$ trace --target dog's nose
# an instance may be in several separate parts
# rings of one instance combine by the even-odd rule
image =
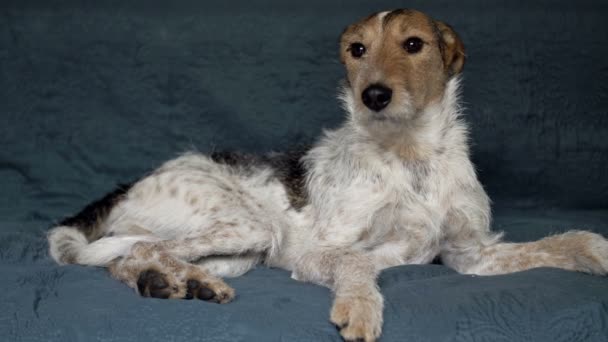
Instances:
[[[391,89],[379,84],[375,84],[368,87],[363,91],[362,96],[362,100],[365,105],[370,109],[374,111],[379,111],[383,109],[390,103],[392,95],[392,91]]]

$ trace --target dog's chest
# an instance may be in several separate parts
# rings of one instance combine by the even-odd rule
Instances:
[[[438,252],[441,229],[441,222],[446,215],[449,192],[450,175],[442,174],[443,167],[440,161],[397,161],[379,169],[377,173],[370,182],[358,184],[359,189],[367,188],[370,201],[367,224],[360,227],[358,234],[358,241],[354,244],[364,248],[391,265],[403,263],[425,263],[430,261]]]
[[[329,207],[344,208],[344,217],[354,217],[358,222],[367,223],[359,229],[370,230],[370,234],[361,234],[373,238],[377,234],[386,235],[380,230],[391,229],[397,226],[406,227],[418,217],[441,217],[445,214],[444,209],[450,181],[441,174],[442,167],[440,162],[430,161],[379,160],[369,163],[359,170],[354,170],[350,177],[346,179],[341,179],[343,185],[337,187],[336,194],[327,197],[340,199],[341,203],[335,203]]]
[[[444,200],[448,192],[448,188],[450,183],[450,174],[442,173],[444,168],[441,160],[396,160],[386,164],[386,168],[382,169],[381,174],[378,178],[381,184],[382,195],[390,199],[394,199],[396,203],[405,210],[411,205],[422,205],[433,208],[440,205]]]
[[[437,183],[430,180],[438,178],[435,175],[436,166],[432,163],[428,161],[402,161],[403,167],[399,170],[393,171],[397,173],[401,173],[402,182],[410,186],[406,186],[400,190],[407,193],[406,195],[417,196],[421,200],[425,201],[436,196],[433,196],[437,190],[433,185]],[[397,165],[395,169],[400,168]]]

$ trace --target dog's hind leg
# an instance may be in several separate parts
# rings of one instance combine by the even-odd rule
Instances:
[[[171,240],[139,242],[134,245],[130,255],[110,266],[111,273],[120,280],[137,289],[140,295],[167,298],[185,298],[194,296],[189,289],[191,283],[203,288],[208,288],[219,296],[211,300],[222,302],[230,300],[234,294],[217,276],[238,276],[248,271],[263,258],[269,259],[277,250],[280,237],[266,226],[259,224],[245,224],[246,220],[242,220],[239,225],[219,221],[215,226],[204,229],[199,235]]]
[[[216,255],[202,258],[195,263],[201,267],[210,274],[219,277],[236,277],[242,275],[254,267],[259,263],[263,256],[261,253],[245,253],[247,254],[235,255]]]
[[[152,248],[157,248],[165,251],[172,256],[184,261],[193,262],[205,257],[219,255],[228,256],[235,256],[249,254],[266,254],[266,257],[272,257],[278,250],[281,238],[275,231],[259,224],[252,224],[242,223],[237,226],[223,223],[205,230],[198,236],[149,243]]]
[[[140,295],[147,297],[164,298],[179,298],[188,299],[195,298],[220,303],[229,302],[234,296],[234,290],[218,278],[207,273],[201,267],[177,259],[161,248],[149,242],[137,242],[131,249],[131,254],[113,261],[108,267],[112,276],[125,283],[132,288],[136,289]]]

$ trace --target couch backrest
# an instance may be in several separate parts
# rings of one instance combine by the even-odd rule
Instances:
[[[214,149],[279,150],[288,145],[311,142],[323,127],[335,127],[344,116],[334,96],[343,72],[337,58],[337,38],[346,25],[373,12],[405,6],[421,10],[452,25],[465,42],[468,59],[464,70],[464,99],[472,131],[473,157],[483,183],[497,202],[514,206],[551,205],[591,208],[608,207],[608,27],[608,6],[605,1],[567,0],[489,2],[483,1],[327,1],[231,1],[218,6],[202,1],[4,1],[0,6],[0,179],[9,192],[48,196],[61,203],[81,202],[104,193],[113,183],[132,179],[178,152],[194,148],[206,152]],[[3,198],[6,212],[22,203]]]

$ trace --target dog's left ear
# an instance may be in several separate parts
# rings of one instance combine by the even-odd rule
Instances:
[[[438,29],[440,37],[440,43],[442,47],[442,50],[444,65],[450,77],[460,73],[464,67],[465,55],[464,44],[460,38],[450,26],[440,21],[434,21]]]

